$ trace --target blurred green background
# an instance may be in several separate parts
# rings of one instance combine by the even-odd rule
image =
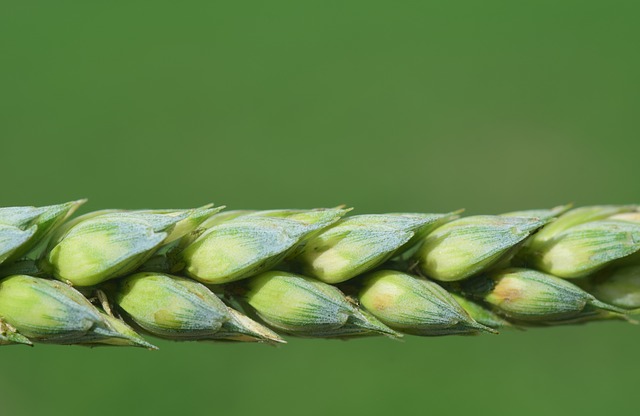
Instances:
[[[343,2],[138,2],[3,2],[0,11],[0,136],[2,140],[2,205],[47,204],[85,197],[91,199],[83,211],[111,207],[134,208],[191,207],[212,201],[233,208],[315,207],[349,204],[359,212],[412,211],[441,212],[465,207],[469,213],[493,213],[573,202],[579,204],[640,202],[638,168],[640,117],[640,3],[633,1],[555,1],[523,2],[499,1]],[[162,414],[380,414],[465,412],[520,415],[634,413],[640,328],[622,322],[475,337],[409,338],[404,342],[376,339],[351,341],[293,340],[285,347],[158,342],[161,351],[46,346],[1,348],[0,397],[2,415],[120,415],[138,410]]]

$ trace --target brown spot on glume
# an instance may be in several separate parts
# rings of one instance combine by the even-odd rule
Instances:
[[[504,302],[509,302],[518,299],[522,297],[522,290],[519,286],[516,281],[508,279],[503,279],[495,286],[494,290],[494,294],[497,298],[502,300]]]
[[[380,310],[380,311],[384,310],[388,307],[394,302],[395,298],[396,297],[389,293],[382,293],[376,295],[373,300],[373,305],[372,305],[376,310]]]

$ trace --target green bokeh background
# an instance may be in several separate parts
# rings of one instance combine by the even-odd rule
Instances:
[[[361,212],[410,211],[442,212],[465,207],[469,213],[492,213],[572,202],[579,204],[639,202],[640,116],[640,3],[633,1],[554,1],[524,2],[500,1],[346,2],[142,2],[3,2],[0,8],[0,130],[3,177],[0,205],[46,204],[84,197],[91,199],[84,209],[190,207],[213,201],[234,208],[314,207],[349,204]],[[402,343],[379,338],[353,341],[293,340],[285,347],[159,342],[160,351],[49,346],[1,348],[0,355],[0,412],[4,415],[123,415],[137,410],[163,414],[278,415],[385,414],[458,412],[525,415],[633,413],[636,403],[640,329],[622,322],[475,337],[411,338]]]

